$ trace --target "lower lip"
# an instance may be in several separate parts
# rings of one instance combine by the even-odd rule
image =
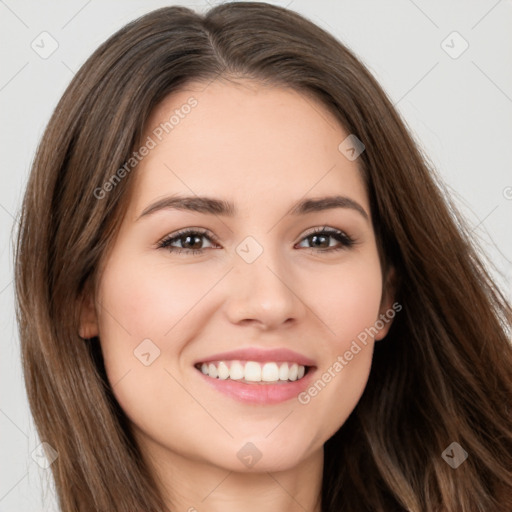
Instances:
[[[315,372],[315,368],[310,367],[304,377],[296,381],[284,382],[279,384],[259,383],[246,383],[229,379],[224,380],[207,376],[200,371],[196,369],[200,376],[211,386],[217,390],[237,400],[245,403],[262,404],[273,404],[280,403],[295,398],[309,386]]]

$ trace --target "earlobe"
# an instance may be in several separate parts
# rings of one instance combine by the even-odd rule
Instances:
[[[89,285],[86,287],[82,296],[82,300],[80,308],[80,321],[78,333],[81,338],[86,339],[94,338],[99,335],[99,331],[96,312],[94,305],[94,294]]]
[[[388,333],[397,311],[394,301],[396,295],[397,279],[396,272],[394,267],[390,267],[388,271],[384,282],[382,298],[379,313],[379,318],[377,319],[375,324],[379,331],[374,338],[377,341],[382,340]]]

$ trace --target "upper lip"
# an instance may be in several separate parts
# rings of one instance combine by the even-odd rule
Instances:
[[[267,349],[255,348],[249,348],[237,349],[232,351],[224,352],[215,354],[196,361],[194,364],[203,363],[214,361],[239,360],[261,362],[295,362],[304,366],[314,366],[315,362],[311,359],[297,352],[284,348]]]

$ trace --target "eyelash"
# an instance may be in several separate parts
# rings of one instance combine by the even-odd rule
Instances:
[[[184,229],[161,240],[157,245],[158,248],[165,249],[172,253],[179,254],[183,253],[195,255],[202,254],[205,249],[188,249],[171,246],[172,243],[187,236],[197,236],[209,238],[212,243],[217,243],[215,236],[207,230],[199,229]],[[318,249],[318,252],[332,252],[349,248],[353,246],[356,242],[355,240],[342,231],[325,226],[321,228],[317,228],[313,231],[301,239],[301,242],[306,239],[319,234],[333,238],[340,242],[340,245],[328,248]],[[304,248],[314,250],[314,247]]]

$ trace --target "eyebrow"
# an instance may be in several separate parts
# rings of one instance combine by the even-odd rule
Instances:
[[[197,212],[199,213],[234,217],[237,213],[235,205],[231,202],[215,198],[202,196],[171,196],[160,199],[146,207],[137,219],[137,220],[161,210],[171,209]],[[360,214],[367,220],[369,220],[369,216],[363,207],[357,202],[350,198],[338,195],[315,198],[311,198],[303,200],[293,205],[288,214],[295,216],[337,208],[342,208],[354,210]]]

